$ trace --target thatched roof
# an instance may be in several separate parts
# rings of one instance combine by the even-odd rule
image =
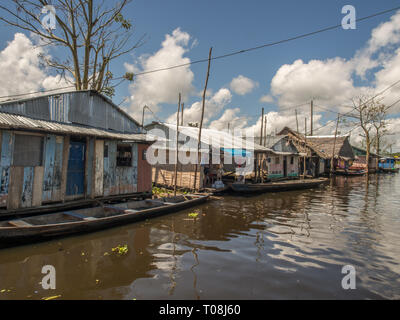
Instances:
[[[333,158],[332,157],[333,150],[335,146],[334,155],[335,158],[351,159],[355,158],[352,147],[351,147],[348,136],[340,136],[336,137],[336,143],[334,136],[307,136],[306,138],[301,134],[287,127],[286,127],[278,134],[287,134],[294,143],[299,151],[303,153],[307,153],[310,157],[313,153],[322,158],[327,159]]]

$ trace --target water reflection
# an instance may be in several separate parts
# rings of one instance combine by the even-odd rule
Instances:
[[[400,270],[399,228],[400,188],[399,175],[375,175],[368,177],[336,177],[329,185],[313,190],[262,195],[254,197],[224,197],[196,208],[136,224],[87,235],[0,251],[0,299],[38,299],[59,294],[64,299],[258,299],[303,298],[307,299],[400,298],[398,275]],[[51,292],[41,289],[41,268],[48,264],[53,265],[57,272],[57,289]],[[342,266],[352,264],[357,270],[357,290],[346,291],[341,288]],[[111,253],[112,247],[128,244],[129,252],[123,256],[116,256]],[[197,219],[189,218],[188,213],[194,210],[199,214]]]

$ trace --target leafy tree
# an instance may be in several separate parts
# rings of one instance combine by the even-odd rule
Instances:
[[[62,48],[64,60],[56,57],[50,57],[46,55],[41,56],[43,62],[59,74],[69,83],[73,84],[77,90],[85,90],[92,89],[110,96],[114,96],[115,88],[124,80],[133,81],[134,75],[129,73],[119,77],[115,77],[110,68],[112,62],[116,59],[131,52],[144,43],[144,35],[136,41],[132,41],[134,28],[130,20],[125,18],[122,12],[132,0],[109,1],[101,0],[2,0],[0,6],[0,11],[6,14],[0,16],[0,20],[7,24],[23,31],[31,33],[39,37],[44,46]],[[55,27],[48,24],[43,23],[43,9],[55,18]]]

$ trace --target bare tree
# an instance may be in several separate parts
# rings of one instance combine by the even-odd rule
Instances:
[[[352,99],[353,104],[356,115],[355,115],[358,119],[358,124],[361,128],[363,132],[361,135],[365,140],[366,154],[366,170],[368,175],[369,170],[369,166],[372,141],[372,133],[371,133],[373,126],[373,121],[376,117],[376,108],[378,104],[374,98],[369,98],[365,96],[358,97],[358,102],[356,99]]]
[[[377,103],[376,105],[372,107],[372,124],[374,128],[375,133],[373,139],[375,147],[375,151],[378,156],[380,155],[381,151],[381,147],[383,143],[383,139],[386,134],[387,134],[386,123],[387,107],[383,104]],[[376,170],[378,170],[378,162],[376,162]]]
[[[110,69],[112,61],[128,53],[143,44],[144,36],[132,43],[134,29],[131,22],[123,16],[122,12],[132,0],[121,0],[110,6],[110,1],[98,0],[1,0],[0,9],[4,14],[0,16],[0,20],[23,31],[39,36],[44,46],[54,47],[61,47],[64,60],[46,55],[40,56],[45,64],[52,68],[68,82],[74,85],[77,90],[83,90],[92,89],[110,96],[114,96],[115,88],[124,80],[133,81],[134,74],[130,73],[115,78]],[[56,27],[47,27],[42,22],[41,12],[44,7],[49,11],[50,6],[55,9],[54,15]]]

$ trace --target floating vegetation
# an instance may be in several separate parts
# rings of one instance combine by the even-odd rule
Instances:
[[[193,212],[194,213],[189,213],[188,216],[195,219],[198,217],[199,213]]]
[[[122,246],[123,245],[120,245],[116,246],[118,247],[112,248],[112,252],[118,255],[124,255],[128,253],[128,245],[126,244]]]

